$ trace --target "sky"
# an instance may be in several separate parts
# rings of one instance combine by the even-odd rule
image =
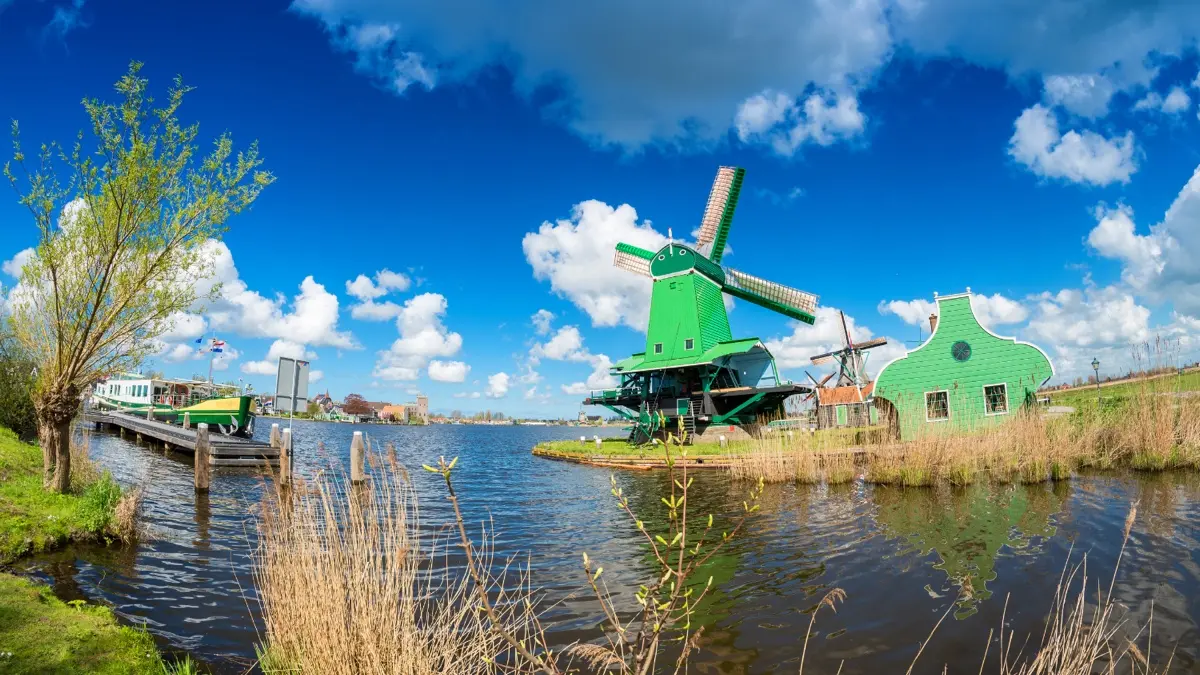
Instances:
[[[197,352],[196,338],[226,340],[215,376],[271,391],[278,356],[312,359],[312,390],[400,403],[425,392],[434,411],[496,411],[534,417],[574,416],[587,389],[610,385],[610,363],[643,350],[650,282],[612,267],[613,245],[622,240],[648,248],[694,236],[718,166],[745,166],[746,180],[723,264],[820,296],[816,325],[808,326],[744,302],[730,302],[734,337],[758,336],[771,348],[786,376],[804,382],[810,356],[840,345],[839,310],[845,313],[854,338],[888,337],[867,361],[872,372],[927,337],[934,295],[973,291],[976,313],[990,330],[1040,345],[1054,361],[1056,383],[1089,374],[1095,357],[1104,376],[1130,367],[1132,345],[1166,339],[1181,362],[1200,360],[1200,4],[1085,0],[852,0],[655,1],[347,0],[163,2],[76,0],[0,0],[0,118],[18,120],[26,144],[70,140],[87,126],[83,97],[117,98],[111,86],[135,59],[161,99],[176,74],[192,87],[179,116],[199,124],[204,144],[226,131],[241,148],[256,140],[275,181],[210,249],[220,298],[178,316],[149,366],[179,377],[207,373],[210,355]],[[32,219],[12,194],[0,200],[0,282],[9,293],[38,239]]]

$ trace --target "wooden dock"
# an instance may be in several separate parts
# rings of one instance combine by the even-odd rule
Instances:
[[[124,435],[133,434],[138,442],[157,443],[165,450],[196,453],[197,434],[195,429],[120,412],[87,410],[84,414],[84,420],[95,425],[97,429],[114,428]],[[216,433],[209,436],[209,465],[223,467],[280,467],[280,448],[270,444],[241,437],[227,436]]]

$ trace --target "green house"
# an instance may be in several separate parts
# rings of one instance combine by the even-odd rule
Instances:
[[[1049,356],[1035,345],[996,335],[979,323],[971,307],[971,292],[935,298],[939,315],[931,318],[933,332],[925,343],[884,366],[875,380],[874,396],[882,418],[886,415],[904,440],[949,429],[968,430],[1003,422],[1024,406],[1035,404],[1036,391],[1054,375]]]

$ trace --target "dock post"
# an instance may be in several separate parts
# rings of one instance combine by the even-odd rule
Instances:
[[[270,435],[270,446],[273,448],[280,448],[280,429],[278,423],[272,423]]]
[[[147,407],[146,416],[147,421],[154,421],[154,414],[153,416],[154,409],[152,404]]]
[[[210,460],[210,441],[208,423],[201,423],[197,425],[194,457],[194,485],[196,493],[205,493],[209,491],[211,473]]]
[[[184,429],[191,429],[190,418],[190,412],[184,412],[183,416],[183,420],[182,424]]]
[[[364,444],[363,433],[360,431],[354,431],[351,447],[351,480],[352,484],[359,484],[363,482],[365,478],[364,471]]]
[[[118,426],[118,432],[120,437],[123,438],[125,437],[125,428],[122,426]]]
[[[272,447],[279,447],[279,458],[280,474],[279,481],[281,486],[290,486],[291,472],[292,448],[292,436],[291,429],[283,429],[281,440],[276,440],[277,425],[273,425],[272,432]]]
[[[141,433],[136,431],[135,436],[135,442],[139,444],[143,443],[143,437]]]

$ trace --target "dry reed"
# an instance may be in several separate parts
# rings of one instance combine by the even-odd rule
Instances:
[[[511,648],[478,609],[473,581],[461,568],[461,547],[420,530],[415,494],[402,467],[383,459],[364,485],[354,487],[340,471],[326,471],[272,496],[262,510],[255,574],[266,627],[267,647],[260,662],[266,672],[296,672],[330,674],[373,673],[402,674],[528,672],[524,664],[512,658]],[[537,622],[525,577],[502,565],[496,574],[488,573],[486,590],[506,631],[522,637],[528,636]],[[487,536],[473,552],[482,570],[495,570]]]

